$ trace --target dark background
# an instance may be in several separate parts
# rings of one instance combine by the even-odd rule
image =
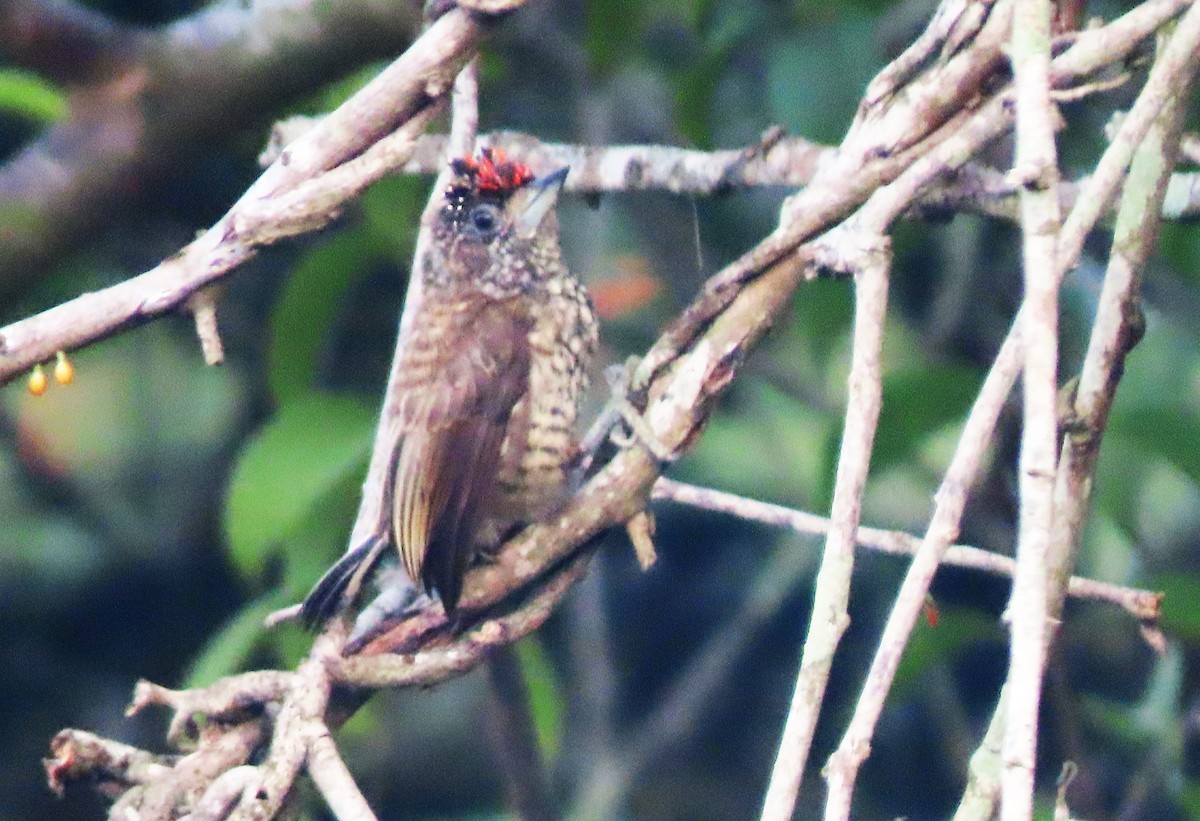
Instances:
[[[170,686],[205,683],[234,670],[294,664],[310,640],[293,628],[264,632],[262,614],[297,600],[345,545],[391,355],[414,233],[430,180],[411,177],[380,182],[333,228],[266,252],[229,279],[219,307],[227,364],[206,368],[186,317],[160,320],[74,354],[77,381],[34,399],[18,380],[0,393],[0,818],[100,818],[104,805],[83,789],[58,800],[45,788],[40,762],[55,731],[70,725],[159,750],[166,716],[122,716],[139,676]],[[549,626],[519,647],[544,748],[563,807],[585,818],[732,819],[756,817],[794,682],[820,541],[666,504],[658,509],[658,565],[643,575],[623,538],[614,537]],[[1041,757],[1045,802],[1064,759],[1082,769],[1069,797],[1076,814],[1100,820],[1200,817],[1196,754],[1200,570],[1195,551],[1200,513],[1200,357],[1197,353],[1200,236],[1191,225],[1167,225],[1146,279],[1147,336],[1130,358],[1105,446],[1079,573],[1127,585],[1167,590],[1168,653],[1155,657],[1128,616],[1110,606],[1071,604],[1047,679]],[[639,142],[709,148],[752,145],[771,124],[827,144],[838,141],[870,76],[921,30],[932,2],[679,0],[536,1],[503,23],[481,62],[481,128],[521,129],[545,139],[593,144]],[[407,44],[399,33],[352,32],[332,57],[292,64],[285,74],[221,78],[219,61],[162,94],[231,94],[221,113],[198,123],[149,123],[184,135],[128,170],[99,202],[74,204],[83,227],[26,256],[5,248],[7,179],[0,175],[0,257],[0,321],[6,323],[149,269],[219,217],[257,174],[255,157],[276,117],[330,109]],[[971,215],[900,224],[886,349],[885,404],[863,523],[921,532],[959,427],[1020,299],[1019,236],[1012,225]],[[933,819],[951,814],[1005,672],[1005,582],[977,573],[946,569],[934,584],[940,624],[918,626],[859,782],[855,817]],[[848,367],[849,284],[821,280],[802,287],[789,320],[774,331],[673,477],[827,513]],[[655,298],[605,324],[605,362],[642,351],[703,280],[771,229],[786,190],[752,190],[703,199],[649,193],[564,203],[561,214],[567,260],[590,283],[648,275],[661,286]],[[476,673],[437,689],[377,696],[339,736],[339,744],[381,818],[498,817],[502,807],[484,678]],[[867,553],[857,563],[850,628],[839,651],[797,818],[815,817],[823,792],[817,772],[840,736],[905,564]],[[11,37],[0,43],[0,156],[15,163],[76,105],[70,80],[28,74]],[[1007,409],[986,476],[971,498],[961,541],[1011,555],[1015,537],[1019,406]],[[1077,371],[1095,303],[1108,237],[1098,234],[1063,291],[1063,380]],[[1128,102],[1133,86],[1063,110],[1070,124],[1059,142],[1065,176],[1085,174],[1103,148],[1102,124]],[[177,25],[200,4],[112,0],[89,6],[114,18],[113,41],[140,27]],[[686,672],[704,654],[732,648],[727,665],[704,681]],[[696,710],[655,737],[646,731],[665,703]],[[617,770],[627,788],[605,798],[605,777]],[[1122,4],[1093,3],[1087,12],[1111,18]],[[995,146],[988,158],[1004,168],[1007,147]]]

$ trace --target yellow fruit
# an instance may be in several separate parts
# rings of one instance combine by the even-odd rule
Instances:
[[[39,364],[32,369],[28,381],[28,389],[31,394],[35,396],[40,396],[45,393],[48,385],[48,379],[43,366]]]
[[[73,381],[75,374],[75,369],[62,350],[57,353],[57,361],[54,368],[54,376],[56,381],[61,385],[68,385]]]

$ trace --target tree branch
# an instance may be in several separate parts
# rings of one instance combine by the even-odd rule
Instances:
[[[424,128],[441,98],[448,94],[453,78],[485,34],[482,25],[465,12],[452,11],[431,26],[407,52],[316,127],[292,143],[217,223],[179,253],[148,272],[100,292],[85,295],[0,330],[0,385],[53,354],[104,337],[134,323],[153,318],[175,308],[194,292],[228,274],[265,244],[332,221],[343,203],[403,159],[412,150],[414,137]]]
[[[1051,99],[1050,50],[1052,9],[1049,0],[1016,0],[1012,39],[1012,59],[1016,92],[1016,156],[1012,174],[1020,183],[1024,304],[1023,420],[1019,466],[1020,507],[1016,570],[1007,614],[1011,632],[1006,723],[1003,740],[1002,821],[1028,821],[1032,818],[1039,703],[1046,660],[1046,640],[1050,630],[1046,608],[1047,562],[1054,517],[1053,491],[1057,452],[1058,279],[1056,269],[1059,229],[1058,172],[1055,135],[1060,125],[1059,113]]]
[[[366,60],[389,57],[414,36],[420,19],[416,3],[361,0],[325,4],[296,0],[258,5],[214,4],[173,24],[147,30],[117,25],[66,0],[0,1],[0,49],[60,80],[72,83],[68,118],[53,125],[0,168],[0,209],[7,234],[0,248],[1,291],[12,293],[40,275],[51,256],[87,236],[118,213],[111,203],[128,201],[130,190],[147,191],[181,164],[192,161],[198,145],[252,124]],[[48,37],[64,35],[65,39],[50,46]]]
[[[999,699],[984,741],[972,758],[969,780],[956,818],[974,818],[991,811],[999,793],[1000,750],[998,739],[1003,735],[1009,698],[1007,687]],[[1178,25],[1171,42],[1156,63],[1147,80],[1147,89],[1153,82],[1156,89],[1185,88],[1196,70],[1194,62],[1197,40],[1200,36],[1200,8],[1193,5]],[[1073,562],[1073,558],[1065,554],[1054,557],[1055,582],[1060,584]],[[1068,267],[1074,265],[1075,259],[1062,250],[1069,242],[1065,239],[1060,245],[1057,275],[1060,281]],[[1138,111],[1138,119],[1150,116],[1151,104],[1138,105],[1136,101],[1130,115]],[[1020,333],[1023,311],[1015,321],[1006,344]],[[1087,218],[1067,216],[1066,226],[1086,224]],[[1108,176],[1093,175],[1093,179],[1113,180],[1104,184],[1104,191],[1120,182]],[[1114,141],[1109,151],[1124,152],[1127,143]],[[1129,127],[1145,135],[1147,124]],[[1091,208],[1094,202],[1080,203],[1076,208]],[[1110,196],[1103,191],[1091,194],[1092,198]],[[1069,509],[1055,516],[1073,516]],[[1051,613],[1057,616],[1058,610],[1051,604]],[[1163,64],[1171,67],[1165,77]]]
[[[882,349],[891,259],[890,239],[878,233],[861,234],[852,219],[848,242],[839,243],[840,237],[830,237],[828,248],[837,255],[837,270],[851,270],[855,273],[856,297],[851,370],[849,376],[846,418],[839,458],[828,534],[816,583],[811,618],[793,696],[764,803],[762,818],[783,821],[791,819],[837,646],[849,622],[848,603],[854,560],[854,551],[882,395]]]
[[[806,535],[826,535],[830,527],[830,520],[815,514],[757,500],[718,490],[688,484],[661,477],[653,485],[652,498],[731,515],[747,520],[789,529]],[[1162,593],[1122,586],[1083,577],[1071,576],[1067,591],[1070,597],[1118,606],[1139,622],[1155,625],[1161,617]],[[1011,557],[963,544],[948,544],[941,561],[942,565],[978,570],[994,575],[1011,577],[1016,564]],[[905,532],[860,526],[857,532],[857,546],[887,554],[912,557],[919,556],[924,540]],[[972,421],[976,415],[974,411],[967,421],[968,439],[978,444],[970,450],[972,458],[978,461],[990,440],[991,430],[981,431],[982,423]],[[979,395],[988,399],[984,404],[988,410],[984,418],[997,414],[1006,397],[985,385]],[[935,498],[943,499],[960,471],[948,470],[943,486]],[[928,585],[914,598],[923,603]],[[907,598],[902,590],[897,600]],[[935,508],[934,520],[938,518],[939,508]],[[959,487],[968,487],[973,482],[967,482]],[[918,615],[921,609],[919,604],[915,609]]]

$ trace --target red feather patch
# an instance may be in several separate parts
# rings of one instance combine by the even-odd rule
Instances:
[[[532,181],[535,177],[528,167],[518,162],[509,160],[502,149],[488,147],[481,149],[478,159],[467,157],[453,161],[453,170],[460,176],[468,178],[476,191],[497,194],[508,194]]]

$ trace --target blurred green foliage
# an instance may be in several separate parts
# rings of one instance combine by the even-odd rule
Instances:
[[[68,105],[66,93],[36,74],[19,69],[0,67],[0,116],[9,115],[43,126],[66,118]]]
[[[536,636],[530,636],[516,645],[517,656],[528,686],[530,712],[533,717],[538,744],[542,754],[547,762],[554,762],[560,752],[562,741],[565,705],[565,697],[562,684],[540,639]]]

